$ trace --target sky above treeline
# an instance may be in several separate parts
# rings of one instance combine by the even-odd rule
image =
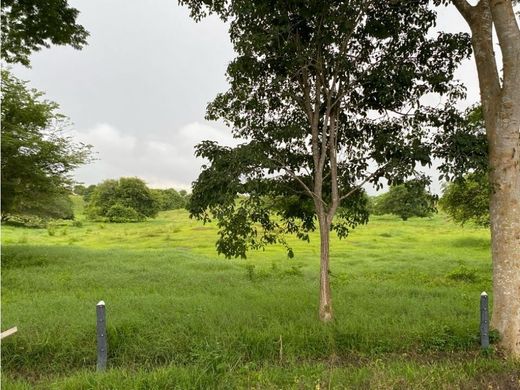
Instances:
[[[87,46],[81,52],[68,47],[52,47],[31,55],[32,67],[13,66],[13,72],[20,78],[30,81],[31,86],[45,92],[47,98],[60,104],[62,113],[68,116],[74,124],[68,133],[77,141],[93,145],[96,161],[75,171],[77,180],[86,184],[95,184],[105,179],[132,176],[143,178],[151,187],[187,189],[197,177],[203,161],[194,157],[194,146],[202,140],[211,139],[229,145],[235,144],[229,130],[221,123],[204,121],[205,107],[217,94],[227,89],[225,71],[234,54],[228,35],[227,26],[216,17],[209,17],[197,23],[190,19],[188,10],[178,5],[176,0],[159,0],[142,2],[90,0],[69,2],[80,11],[79,21],[90,33]],[[464,63],[456,74],[466,85],[468,96],[462,107],[477,103],[479,93],[475,66],[472,60]],[[439,8],[436,30],[451,32],[468,31],[466,24],[454,7]],[[435,170],[429,170],[433,177],[432,191],[438,192],[440,187]]]

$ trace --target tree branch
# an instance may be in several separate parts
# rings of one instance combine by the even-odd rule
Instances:
[[[498,39],[501,48],[503,65],[503,94],[507,95],[510,91],[519,93],[520,85],[520,68],[519,64],[520,58],[520,31],[516,19],[511,1],[507,1],[489,0],[491,14]]]
[[[326,206],[325,202],[322,198],[312,191],[310,189],[296,173],[285,164],[279,160],[278,160],[274,158],[272,160],[278,163],[282,169],[283,169],[300,184],[308,195],[322,203],[322,204]]]
[[[454,5],[470,26],[473,22],[473,18],[474,12],[475,7],[468,3],[467,0],[452,0],[452,1]],[[479,0],[482,1],[488,1],[486,0]]]
[[[358,185],[352,189],[347,193],[344,195],[340,197],[340,202],[341,201],[347,198],[357,191],[371,179],[376,175],[383,169],[390,164],[390,161],[384,164],[375,171],[369,175]]]

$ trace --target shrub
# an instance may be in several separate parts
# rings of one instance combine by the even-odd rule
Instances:
[[[469,269],[463,265],[462,265],[447,274],[447,278],[448,278],[455,281],[460,281],[469,283],[473,283],[477,281],[478,277],[476,271],[473,269]]]
[[[74,227],[81,228],[83,225],[82,221],[78,220],[74,220],[72,223],[73,228]]]
[[[106,216],[110,222],[120,223],[131,222],[137,222],[142,220],[143,218],[139,216],[136,210],[130,207],[125,206],[119,203],[116,203],[107,211]]]

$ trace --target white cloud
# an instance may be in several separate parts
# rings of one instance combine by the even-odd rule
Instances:
[[[90,129],[75,132],[75,138],[79,141],[93,145],[97,160],[91,164],[80,168],[76,172],[76,176],[79,181],[89,184],[96,183],[106,179],[124,176],[136,176],[145,180],[150,186],[160,188],[173,187],[183,189],[189,189],[192,181],[197,178],[203,161],[194,156],[194,146],[203,140],[213,140],[225,145],[233,145],[237,143],[226,128],[221,130],[206,124],[194,122],[182,127],[176,131],[172,130],[170,139],[147,139],[145,133],[143,136],[127,135],[120,130],[109,124],[99,124]]]

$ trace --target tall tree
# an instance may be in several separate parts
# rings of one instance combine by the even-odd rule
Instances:
[[[469,25],[472,35],[471,39],[478,75],[487,138],[489,145],[489,175],[491,191],[490,200],[490,216],[492,243],[493,277],[493,299],[492,326],[501,333],[501,344],[510,354],[520,357],[520,31],[511,0],[479,0],[476,5],[471,5],[465,0],[451,0]],[[502,55],[502,64],[497,64],[493,42],[493,30],[495,30]]]
[[[69,6],[67,0],[2,0],[1,5],[1,55],[3,60],[9,63],[20,63],[26,66],[30,64],[30,54],[44,47],[50,47],[50,44],[61,45],[69,45],[77,49],[82,48],[86,43],[88,33],[83,26],[79,25],[76,21],[79,11]]]
[[[328,2],[311,0],[305,1],[185,0],[196,19],[214,11],[230,23],[230,36],[238,57],[229,65],[227,72],[230,89],[216,98],[208,107],[208,119],[222,119],[233,128],[233,135],[246,141],[235,148],[225,148],[207,140],[198,146],[196,153],[210,161],[194,184],[190,210],[192,215],[203,219],[216,218],[220,229],[217,250],[227,256],[244,256],[247,250],[275,242],[284,242],[283,233],[296,233],[299,238],[308,240],[308,232],[318,226],[320,233],[320,288],[319,317],[328,322],[333,316],[329,277],[329,242],[332,229],[344,238],[352,227],[367,220],[366,200],[361,189],[367,181],[377,185],[383,177],[393,184],[415,173],[416,163],[429,164],[430,156],[425,142],[426,126],[436,120],[449,120],[449,110],[421,106],[419,99],[427,93],[440,93],[451,99],[461,96],[461,91],[452,81],[452,74],[458,62],[469,54],[468,37],[464,34],[441,34],[435,38],[427,38],[427,30],[435,24],[435,12],[428,8],[428,0],[399,2],[357,0]]]
[[[90,146],[75,143],[63,133],[67,128],[67,118],[57,112],[58,104],[43,99],[41,92],[28,88],[25,82],[18,80],[6,70],[1,70],[2,90],[1,121],[2,125],[1,144],[1,188],[2,192],[1,205],[2,221],[16,214],[26,214],[44,217],[56,217],[71,216],[69,212],[58,205],[67,205],[67,195],[70,191],[73,181],[70,174],[77,167],[89,161]]]

